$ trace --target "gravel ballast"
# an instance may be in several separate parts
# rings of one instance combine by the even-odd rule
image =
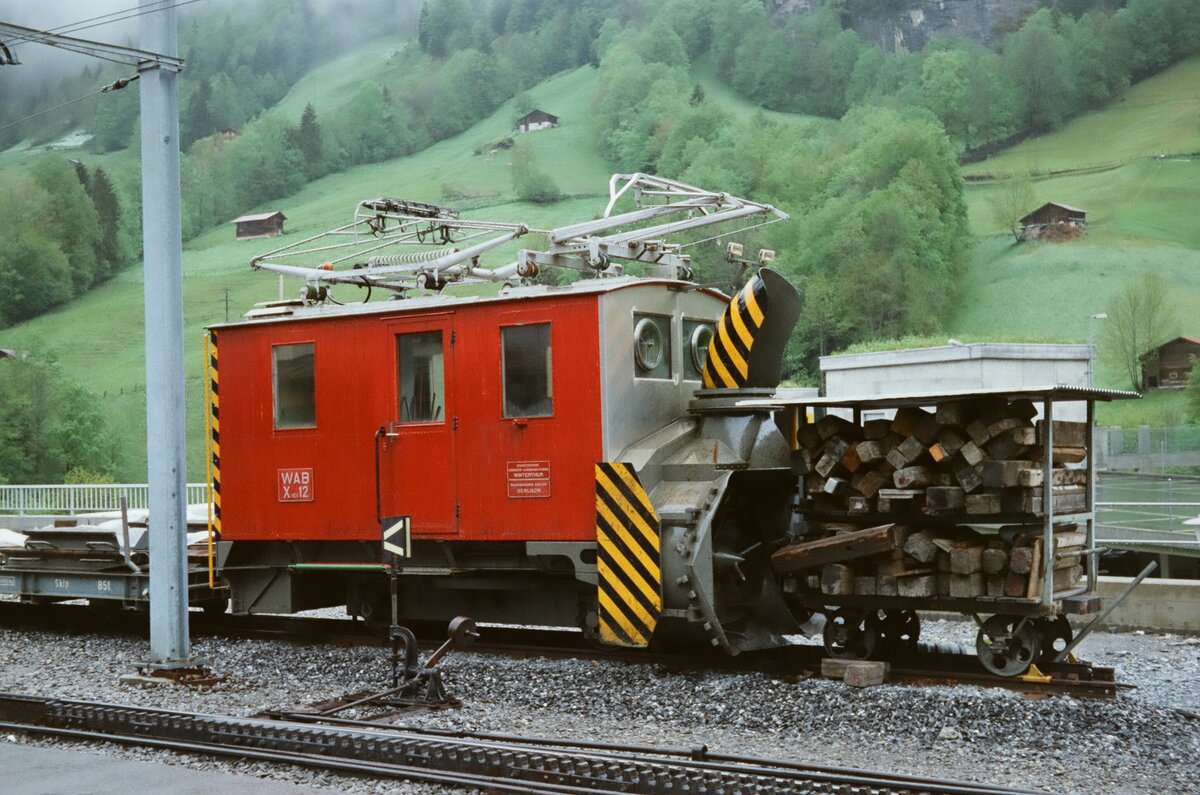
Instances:
[[[1138,686],[1113,700],[1033,699],[1010,691],[969,686],[885,686],[857,689],[824,679],[779,680],[753,673],[674,671],[659,666],[577,660],[519,659],[468,652],[453,652],[443,667],[450,690],[463,701],[462,709],[404,715],[399,721],[411,725],[688,747],[704,743],[715,751],[982,781],[1085,795],[1108,793],[1200,793],[1200,639],[1167,635],[1101,634],[1089,638],[1079,651],[1085,658],[1117,667],[1119,681]],[[196,638],[192,650],[229,679],[213,688],[197,689],[175,686],[135,687],[118,681],[148,654],[145,640],[116,635],[75,635],[7,628],[0,635],[0,691],[236,715],[303,705],[354,691],[385,688],[388,683],[387,651],[373,648],[336,648],[271,641]],[[201,769],[224,770],[345,792],[447,792],[439,788],[401,782],[359,779],[314,771],[110,746],[88,746],[88,750],[171,762]],[[972,644],[974,631],[965,623],[933,621],[924,624],[922,638]],[[7,742],[67,743],[13,736]]]

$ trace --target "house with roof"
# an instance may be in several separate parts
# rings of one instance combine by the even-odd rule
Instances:
[[[517,120],[517,129],[519,133],[524,133],[556,127],[558,127],[559,117],[536,108]]]
[[[1181,336],[1162,344],[1142,356],[1142,389],[1169,388],[1180,388],[1186,385],[1192,370],[1192,357],[1200,357],[1200,337]]]
[[[1048,202],[1020,219],[1022,240],[1043,239],[1059,240],[1072,239],[1081,236],[1086,224],[1086,210],[1057,202]]]
[[[263,213],[244,215],[233,220],[236,239],[246,239],[270,236],[277,236],[283,234],[283,223],[287,217],[280,211],[270,211]]]

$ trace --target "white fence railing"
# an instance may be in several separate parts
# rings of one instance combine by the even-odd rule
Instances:
[[[123,496],[130,509],[148,508],[148,484],[82,484],[78,485],[46,484],[42,485],[0,485],[0,515],[15,515],[20,516],[32,514],[62,515],[119,510]],[[187,504],[203,503],[208,501],[207,486],[203,483],[186,484]]]

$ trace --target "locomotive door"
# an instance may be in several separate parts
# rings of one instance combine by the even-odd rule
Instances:
[[[453,314],[445,314],[391,324],[394,384],[388,424],[389,433],[381,454],[381,512],[383,516],[410,515],[413,536],[448,538],[458,535],[458,516],[455,435],[456,427],[453,355],[454,345]]]

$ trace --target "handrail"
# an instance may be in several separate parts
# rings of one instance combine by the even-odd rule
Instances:
[[[149,500],[147,484],[22,484],[18,485],[0,485],[0,515],[14,515],[19,516],[44,514],[63,515],[120,510],[123,497],[130,509],[147,509]],[[187,483],[186,488],[188,504],[202,504],[208,501],[207,483]]]

